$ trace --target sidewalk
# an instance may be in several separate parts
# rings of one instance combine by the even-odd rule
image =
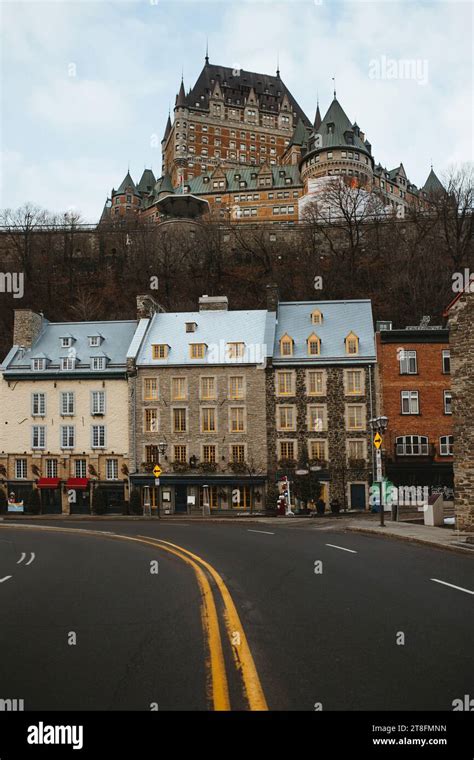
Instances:
[[[431,546],[441,549],[455,551],[465,554],[471,554],[474,558],[474,543],[467,545],[464,537],[455,530],[450,528],[434,527],[403,522],[392,522],[386,518],[385,526],[381,527],[379,523],[366,521],[362,524],[358,521],[349,521],[342,529],[372,535],[380,535],[395,539],[403,540]]]

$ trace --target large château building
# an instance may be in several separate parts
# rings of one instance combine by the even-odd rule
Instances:
[[[171,217],[199,217],[206,213],[221,221],[295,223],[302,219],[307,201],[316,195],[322,179],[333,176],[345,177],[350,186],[363,188],[377,194],[385,207],[399,213],[414,207],[424,207],[431,196],[444,189],[432,168],[422,189],[410,182],[402,164],[390,170],[375,162],[370,142],[358,124],[350,120],[335,96],[323,119],[317,104],[315,118],[311,122],[281,79],[279,70],[272,76],[211,64],[207,55],[204,66],[194,86],[186,94],[183,79],[176,97],[172,122],[169,114],[162,142],[162,176],[157,179],[151,169],[145,169],[139,182],[135,184],[129,172],[107,200],[100,221],[119,221],[126,217],[137,217],[145,221],[161,221]]]

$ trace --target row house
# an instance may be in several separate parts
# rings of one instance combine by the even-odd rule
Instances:
[[[266,468],[265,368],[268,347],[272,347],[272,318],[266,311],[228,311],[228,298],[203,296],[199,301],[199,310],[194,312],[168,313],[157,312],[141,320],[128,356],[130,377],[130,437],[134,454],[130,484],[140,491],[143,506],[153,511],[159,507],[163,513],[199,513],[207,503],[211,510],[264,511],[265,505]],[[157,486],[153,472],[157,464],[162,470]]]
[[[127,495],[129,448],[128,443],[126,354],[137,325],[135,321],[68,322],[51,323],[43,316],[27,309],[15,311],[13,345],[0,369],[0,483],[16,501],[30,507],[35,487],[40,490],[40,508],[43,513],[76,513],[89,512],[94,491],[100,490],[106,510],[121,512]]]
[[[424,318],[419,326],[413,326],[402,329],[392,329],[391,322],[377,323],[377,360],[379,408],[388,418],[388,427],[384,439],[384,452],[387,476],[397,485],[413,485],[444,489],[453,489],[453,429],[449,330],[441,327],[430,326],[428,319]]]
[[[372,472],[370,421],[375,407],[374,369],[375,361],[375,343],[370,300],[349,301],[285,302],[278,303],[274,347],[270,366],[267,370],[267,429],[269,482],[275,481],[285,475],[291,478],[300,471],[310,478],[315,474],[322,487],[321,496],[327,504],[336,499],[342,508],[368,509],[369,486]]]

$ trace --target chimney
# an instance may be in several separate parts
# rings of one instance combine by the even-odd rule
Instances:
[[[144,295],[139,295],[136,297],[137,311],[137,319],[140,319],[152,317],[154,313],[159,312],[163,313],[166,310],[151,296],[146,294]]]
[[[29,309],[19,309],[14,311],[14,321],[13,344],[23,346],[27,348],[31,348],[40,333],[43,321],[42,315],[36,313]]]
[[[228,311],[228,300],[227,296],[213,296],[204,295],[199,298],[199,311]]]
[[[266,285],[267,307],[268,312],[276,312],[277,310],[279,298],[278,285],[275,283],[271,283]]]

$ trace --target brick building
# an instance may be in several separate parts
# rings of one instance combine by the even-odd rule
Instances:
[[[267,371],[267,417],[268,473],[270,483],[286,474],[292,480],[301,468],[309,470],[307,477],[316,477],[322,485],[322,496],[327,506],[331,500],[338,500],[341,508],[368,509],[369,486],[372,476],[370,419],[375,411],[374,367],[375,363],[375,342],[370,301],[355,301],[279,302],[277,310],[277,323],[271,367]]]
[[[404,212],[413,206],[425,207],[431,195],[444,191],[432,168],[424,187],[419,189],[408,179],[403,164],[390,170],[375,162],[370,142],[357,123],[350,120],[334,94],[334,98],[322,120],[318,105],[313,123],[305,114],[277,71],[275,76],[211,64],[207,55],[204,66],[193,87],[187,93],[182,80],[175,101],[173,120],[168,116],[162,142],[162,176],[156,179],[151,169],[145,169],[139,182],[135,184],[128,172],[117,190],[113,190],[105,205],[101,221],[121,220],[125,216],[136,216],[141,220],[159,222],[168,217],[159,203],[164,194],[188,194],[207,200],[209,210],[216,218],[246,223],[271,221],[278,224],[294,224],[302,218],[306,199],[317,197],[322,178],[339,177],[379,195],[387,211]]]
[[[419,326],[393,330],[390,323],[378,323],[377,346],[378,403],[380,412],[388,417],[388,429],[384,436],[386,471],[388,478],[397,485],[411,485],[453,488],[453,426],[450,363],[449,331],[441,327],[430,327],[426,317]]]

